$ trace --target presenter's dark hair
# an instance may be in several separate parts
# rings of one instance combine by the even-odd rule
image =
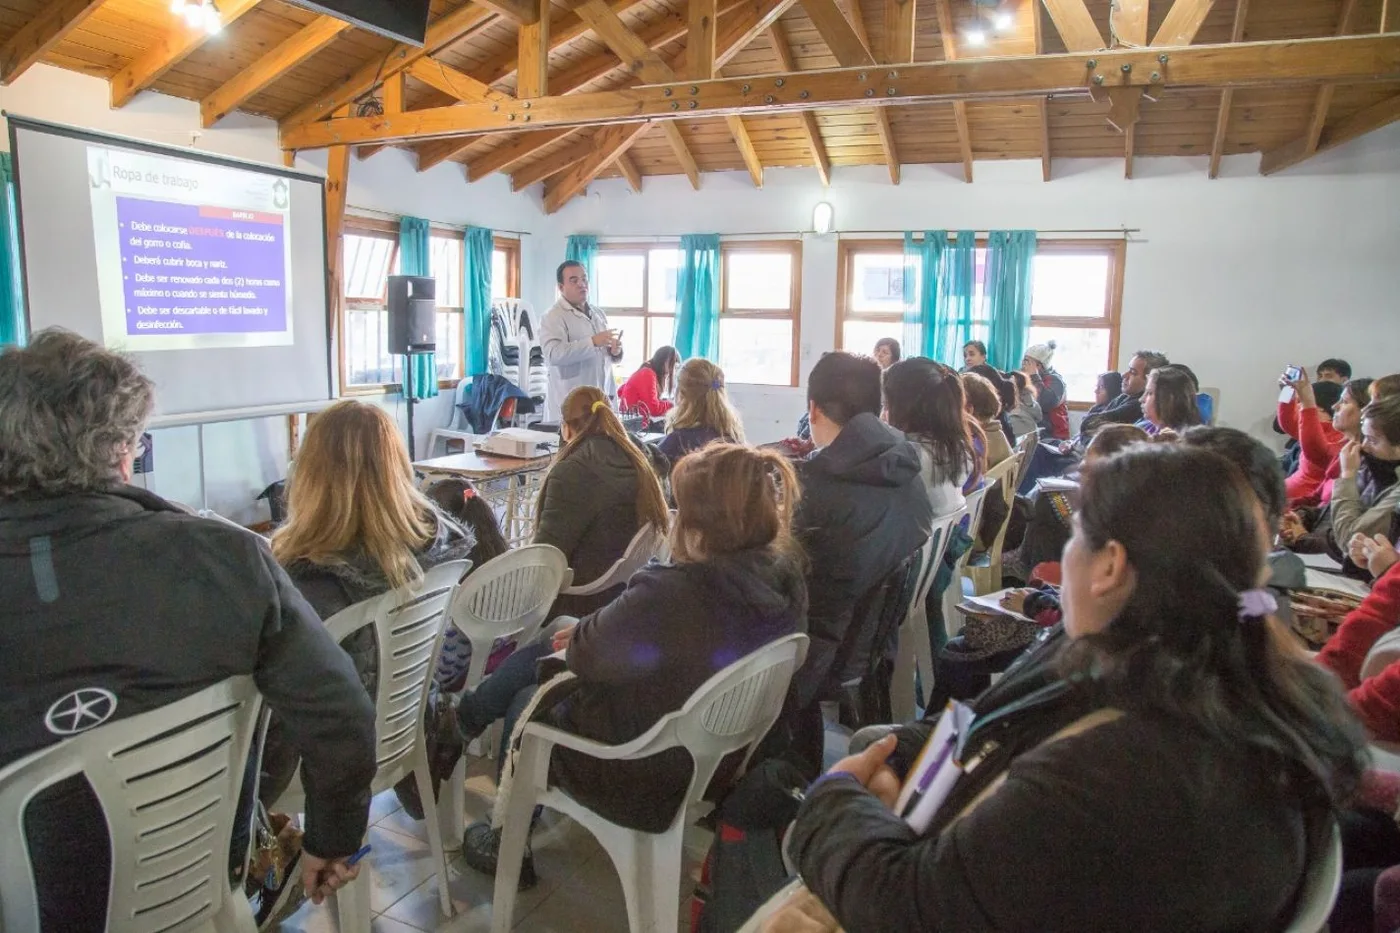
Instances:
[[[826,417],[839,426],[843,426],[852,418],[861,413],[879,414],[882,405],[881,372],[878,364],[871,357],[837,351],[824,354],[809,374],[807,397]]]
[[[566,260],[557,267],[556,275],[557,285],[562,286],[564,279],[566,270],[572,267],[584,268],[581,262],[574,260]]]

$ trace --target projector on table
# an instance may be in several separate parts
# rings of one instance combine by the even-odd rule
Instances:
[[[484,453],[526,459],[537,457],[548,452],[539,448],[558,444],[558,435],[518,428],[506,428],[491,434],[477,448]]]

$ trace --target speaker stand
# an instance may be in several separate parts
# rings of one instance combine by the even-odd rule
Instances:
[[[413,379],[415,357],[421,354],[408,354],[403,357],[403,393],[407,408],[406,424],[407,430],[407,445],[411,464],[416,460],[416,449],[414,427],[414,408],[418,401],[415,397]]]

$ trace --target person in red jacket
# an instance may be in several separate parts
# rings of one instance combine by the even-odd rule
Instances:
[[[1319,501],[1327,477],[1327,470],[1348,438],[1333,425],[1331,411],[1343,390],[1334,383],[1319,383],[1316,391],[1305,370],[1301,370],[1296,380],[1280,379],[1281,384],[1294,390],[1293,399],[1278,402],[1277,420],[1286,433],[1300,442],[1301,452],[1297,470],[1287,478],[1286,487],[1290,503]],[[1318,394],[1324,394],[1320,405]],[[1330,499],[1330,482],[1327,493]]]
[[[623,384],[618,393],[623,411],[640,413],[652,419],[662,418],[673,406],[673,402],[661,397],[674,389],[674,371],[679,362],[679,354],[673,346],[663,346],[657,350],[647,362]]]
[[[1372,572],[1378,575],[1374,588],[1358,608],[1352,611],[1316,658],[1319,663],[1336,673],[1347,689],[1350,703],[1372,737],[1384,741],[1400,741],[1400,663],[1393,663],[1377,674],[1362,682],[1360,676],[1367,654],[1380,638],[1400,625],[1400,563],[1395,563],[1396,551],[1390,547],[1374,549],[1376,555],[1370,562]]]

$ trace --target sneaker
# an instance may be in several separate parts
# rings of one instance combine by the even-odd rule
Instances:
[[[500,830],[492,828],[489,822],[482,821],[470,825],[465,831],[462,848],[463,861],[470,867],[494,878],[497,870],[500,841]],[[533,864],[532,850],[527,840],[519,878],[518,890],[525,890],[533,887],[539,882]]]

